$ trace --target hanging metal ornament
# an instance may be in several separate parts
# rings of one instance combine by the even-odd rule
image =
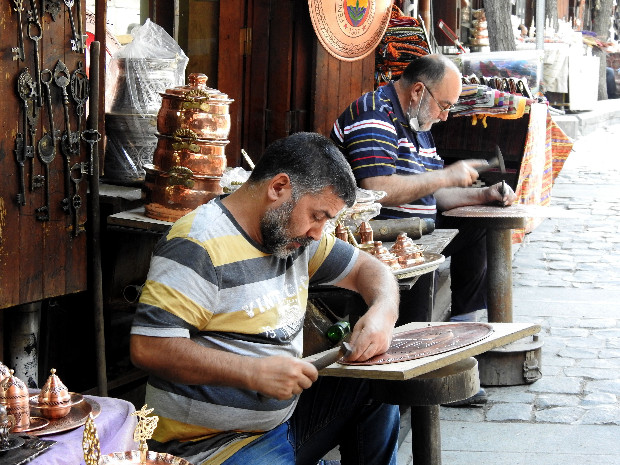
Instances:
[[[343,61],[352,61],[360,59],[373,52],[386,31],[389,21],[391,12],[392,0],[308,0],[311,19],[316,34],[320,42],[331,55]]]

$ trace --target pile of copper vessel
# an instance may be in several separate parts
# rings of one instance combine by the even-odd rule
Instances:
[[[149,217],[165,221],[174,221],[223,192],[219,183],[226,167],[225,147],[230,130],[230,119],[229,108],[232,101],[227,95],[206,86],[207,75],[195,73],[188,76],[188,86],[179,86],[162,93],[162,104],[157,116],[157,135],[158,140],[153,157],[153,163],[145,165],[146,174],[143,188],[146,196],[145,214]]]

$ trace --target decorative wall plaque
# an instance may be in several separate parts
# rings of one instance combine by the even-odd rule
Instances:
[[[315,32],[321,43],[330,54],[343,61],[352,61],[360,59],[373,52],[383,36],[389,23],[391,8],[393,0],[309,0],[310,15]]]

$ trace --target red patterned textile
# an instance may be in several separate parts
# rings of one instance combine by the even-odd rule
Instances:
[[[539,105],[532,105],[526,139],[516,192],[517,198],[517,203],[547,206],[550,204],[552,187],[572,149],[573,142],[553,120],[546,106],[539,103]],[[543,218],[529,218],[525,228],[513,230],[512,243],[521,243],[525,235],[530,232],[542,222]]]

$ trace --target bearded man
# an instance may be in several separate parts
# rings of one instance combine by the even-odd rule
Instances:
[[[344,462],[395,464],[399,427],[399,407],[374,402],[370,397],[368,383],[363,380],[320,377],[314,365],[302,360],[302,331],[309,285],[329,284],[359,292],[369,307],[352,330],[350,360],[364,361],[387,350],[398,315],[398,288],[392,273],[377,259],[322,231],[326,222],[355,201],[355,179],[347,162],[331,140],[313,133],[298,133],[270,144],[245,184],[227,197],[214,199],[178,220],[156,247],[131,332],[131,356],[134,364],[150,373],[145,401],[161,417],[150,448],[182,457],[195,464],[314,464],[338,444]]]

